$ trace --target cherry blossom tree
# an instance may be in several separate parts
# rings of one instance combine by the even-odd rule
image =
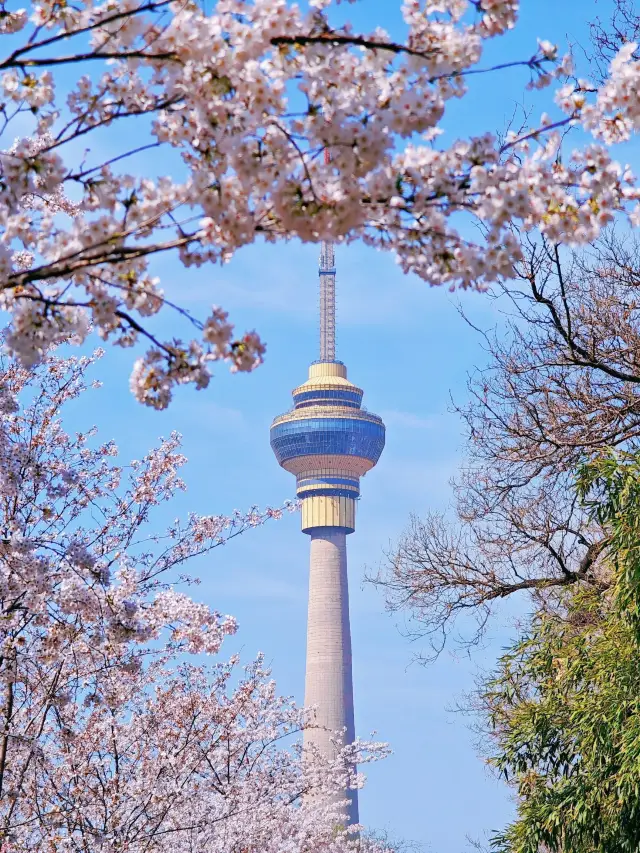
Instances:
[[[149,406],[166,407],[175,383],[208,384],[212,361],[228,360],[234,370],[250,370],[260,362],[265,349],[255,332],[236,338],[225,310],[214,308],[208,318],[193,317],[185,310],[179,286],[169,292],[152,258],[174,252],[185,267],[224,261],[255,239],[356,240],[394,252],[401,266],[435,285],[479,287],[511,274],[522,253],[511,225],[540,230],[550,241],[581,244],[594,239],[619,210],[638,220],[638,191],[631,172],[613,159],[608,146],[631,136],[640,121],[637,92],[640,69],[631,43],[616,53],[601,87],[571,77],[571,59],[546,40],[532,46],[532,54],[492,69],[482,66],[484,44],[517,25],[517,0],[405,0],[401,8],[407,38],[395,42],[381,28],[365,34],[332,23],[332,0],[313,0],[309,13],[283,0],[218,0],[209,15],[193,0],[37,1],[28,10],[0,8],[0,25],[6,46],[0,69],[3,96],[0,273],[2,307],[14,315],[7,345],[28,366],[38,363],[49,344],[70,335],[83,340],[91,326],[104,338],[124,347],[146,338],[149,352],[135,363],[131,383],[134,394]],[[483,72],[490,76],[521,66],[534,88],[559,84],[552,116],[500,141],[492,133],[437,146],[448,101],[465,96],[467,75]],[[155,334],[151,316],[173,310],[176,324],[194,332],[167,340]],[[578,124],[588,141],[560,159],[561,131]],[[469,216],[484,225],[484,238],[468,239]],[[155,174],[168,167],[171,177]]]
[[[145,851],[345,851],[357,841],[340,826],[345,790],[363,783],[352,767],[367,760],[362,744],[349,745],[331,762],[305,755],[286,740],[314,721],[310,715],[279,696],[260,658],[238,673],[238,659],[206,665],[194,655],[218,653],[224,638],[237,630],[235,620],[197,602],[182,589],[189,580],[180,574],[187,561],[210,551],[249,529],[281,515],[287,508],[219,516],[190,516],[162,533],[154,533],[153,512],[181,490],[179,436],[173,435],[139,461],[120,467],[113,442],[99,443],[94,431],[69,435],[61,424],[63,406],[88,390],[86,373],[97,357],[65,358],[50,354],[35,371],[6,360],[0,366],[1,407],[0,418],[0,841],[4,852],[51,851],[141,853]],[[381,745],[372,745],[371,757],[384,751]]]

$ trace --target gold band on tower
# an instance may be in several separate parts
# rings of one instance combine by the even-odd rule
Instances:
[[[310,496],[302,499],[301,513],[302,517],[302,532],[308,532],[317,527],[338,527],[352,533],[355,529],[355,499],[342,496]]]

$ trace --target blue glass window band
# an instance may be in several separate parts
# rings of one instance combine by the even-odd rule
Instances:
[[[360,409],[360,404],[352,402],[344,401],[313,400],[308,402],[296,403],[295,409],[307,408],[314,406],[331,406],[332,404],[336,406],[349,408]]]
[[[359,491],[350,491],[345,489],[335,488],[321,488],[317,489],[297,490],[297,496],[300,500],[306,497],[317,496],[344,497],[355,499],[359,497]]]
[[[319,389],[309,391],[299,392],[293,396],[294,402],[297,406],[301,403],[311,400],[336,400],[354,403],[360,405],[363,395],[361,392],[338,389]]]
[[[312,455],[334,455],[357,456],[377,462],[384,447],[385,439],[385,428],[381,421],[346,417],[344,418],[303,418],[279,423],[271,428],[271,446],[279,463],[298,457]]]
[[[310,485],[337,485],[335,486],[343,485],[352,486],[357,488],[359,484],[359,480],[356,478],[348,478],[326,477],[308,478],[298,479],[297,486],[298,488]]]
[[[297,494],[299,498],[315,495],[342,496],[354,498],[358,498],[360,493],[359,484],[359,479],[355,478],[347,478],[331,477],[330,476],[317,478],[303,477],[298,479],[297,484]]]

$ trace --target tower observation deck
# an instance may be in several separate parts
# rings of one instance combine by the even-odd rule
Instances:
[[[385,444],[385,427],[380,417],[361,408],[363,391],[348,380],[346,366],[335,358],[335,264],[333,243],[322,242],[319,268],[320,290],[320,359],[309,366],[309,379],[293,391],[293,409],[275,419],[271,428],[271,446],[280,465],[296,476],[297,494],[302,506],[302,529],[311,539],[305,694],[305,706],[316,706],[316,727],[305,730],[305,745],[313,744],[328,758],[335,753],[334,733],[344,730],[344,744],[355,739],[346,549],[346,536],[355,530],[356,501],[360,494],[360,480],[378,461]],[[350,823],[358,823],[357,791],[344,793],[351,802],[348,817]]]

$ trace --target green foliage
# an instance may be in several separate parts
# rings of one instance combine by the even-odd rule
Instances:
[[[519,796],[517,818],[493,842],[494,849],[506,853],[640,853],[640,457],[611,454],[582,468],[578,486],[581,496],[608,533],[606,560],[612,577],[609,591],[596,584],[583,583],[568,590],[561,609],[536,613],[526,634],[501,658],[495,677],[484,686],[482,698],[497,749],[490,761],[517,789]]]
[[[626,618],[630,620],[640,640],[640,454],[611,452],[584,465],[579,473],[577,486],[579,495],[596,520],[609,531],[608,556],[612,570],[614,599]]]

